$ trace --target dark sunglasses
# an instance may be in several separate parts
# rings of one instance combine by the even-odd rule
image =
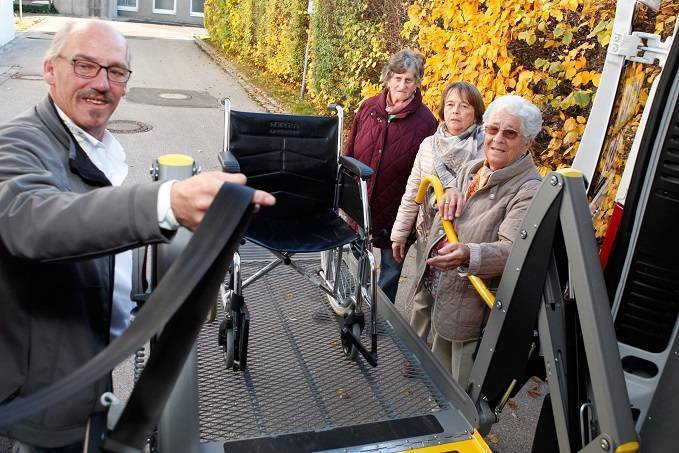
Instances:
[[[491,125],[485,125],[484,128],[486,134],[493,136],[501,132],[502,137],[508,140],[512,140],[516,138],[520,135],[518,131],[511,129],[504,129],[500,130],[499,126]]]

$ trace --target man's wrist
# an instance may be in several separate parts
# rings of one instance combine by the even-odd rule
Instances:
[[[172,186],[177,180],[170,180],[162,183],[158,191],[157,210],[157,218],[160,228],[170,230],[176,230],[180,226],[175,216],[171,206],[171,192]]]

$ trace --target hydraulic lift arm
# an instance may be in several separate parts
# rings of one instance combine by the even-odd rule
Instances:
[[[510,395],[518,388],[517,383],[523,382],[527,363],[539,346],[543,355],[547,381],[550,388],[554,423],[559,451],[635,452],[639,448],[622,371],[610,309],[587,202],[582,174],[575,170],[567,169],[550,173],[537,193],[520,229],[504,272],[471,375],[468,391],[479,412],[481,433],[487,432]]]

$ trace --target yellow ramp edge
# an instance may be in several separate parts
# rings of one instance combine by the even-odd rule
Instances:
[[[426,447],[407,450],[404,450],[409,453],[492,453],[492,451],[485,442],[480,434],[475,430],[471,439]]]

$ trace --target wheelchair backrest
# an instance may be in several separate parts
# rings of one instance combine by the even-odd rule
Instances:
[[[234,111],[230,112],[229,139],[229,150],[239,162],[241,172],[246,175],[250,186],[270,192],[277,197],[276,207],[266,209],[266,215],[276,217],[293,215],[297,216],[332,208],[337,171],[339,120],[334,116],[303,116]]]

